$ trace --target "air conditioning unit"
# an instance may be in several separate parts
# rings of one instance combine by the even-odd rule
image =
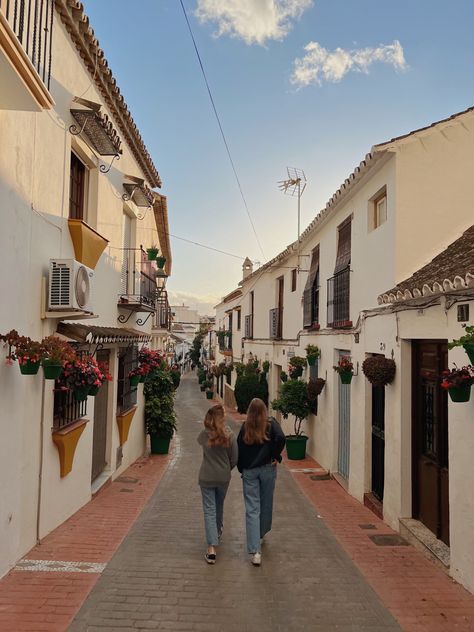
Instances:
[[[48,304],[49,311],[75,311],[88,312],[92,313],[92,290],[94,271],[73,259],[52,259],[50,262]]]

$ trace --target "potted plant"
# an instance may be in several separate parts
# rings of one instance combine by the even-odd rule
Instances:
[[[163,269],[166,262],[166,258],[162,256],[160,257],[156,257],[156,259],[157,267],[161,270]]]
[[[372,385],[377,386],[384,386],[391,383],[395,377],[396,365],[394,360],[380,355],[377,355],[366,358],[362,364],[362,369],[364,374]]]
[[[448,349],[452,349],[459,346],[463,347],[469,358],[471,365],[474,365],[474,325],[468,326],[470,325],[463,324],[462,326],[465,330],[465,334],[458,339],[454,339],[452,342],[448,343]]]
[[[24,375],[34,375],[38,373],[41,355],[41,344],[25,336],[20,336],[16,330],[12,330],[6,334],[1,336],[1,338],[9,348],[6,360],[6,363],[11,365],[16,360],[18,361],[21,373]]]
[[[161,368],[151,374],[145,385],[145,419],[146,431],[150,435],[151,451],[152,454],[168,454],[170,441],[176,429],[176,419],[174,411],[174,393],[175,391],[173,381],[169,371]]]
[[[91,388],[98,383],[98,365],[94,358],[90,356],[81,357],[77,357],[73,360],[65,363],[60,379],[62,383],[73,391],[73,395],[76,401],[84,401],[87,397]]]
[[[43,369],[45,379],[52,380],[57,380],[61,374],[64,364],[74,360],[75,356],[75,352],[69,344],[55,335],[51,335],[43,339],[42,344],[41,362]]]
[[[206,377],[206,373],[203,368],[198,368],[197,374],[198,376],[198,382],[201,386],[204,381],[205,381]]]
[[[460,369],[455,366],[455,368],[443,371],[441,375],[441,387],[447,390],[453,402],[468,402],[470,398],[471,387],[474,382],[474,370],[472,366],[464,367]]]
[[[351,360],[350,356],[342,356],[339,361],[337,365],[333,367],[336,372],[339,373],[340,379],[342,384],[349,384],[351,383],[354,372],[353,364]]]
[[[207,382],[209,383],[208,384],[206,388],[206,398],[210,401],[213,397],[212,383]]]
[[[306,350],[306,354],[307,362],[309,366],[313,366],[315,365],[318,358],[320,358],[321,353],[319,347],[315,345],[308,344],[305,349]]]
[[[282,382],[286,382],[288,379],[288,374],[284,371],[282,370],[280,374],[280,378]]]
[[[311,406],[308,398],[306,382],[296,379],[290,379],[282,384],[279,398],[275,400],[271,403],[273,409],[280,411],[285,419],[290,415],[294,415],[294,434],[286,436],[286,447],[288,459],[293,460],[300,460],[305,458],[306,452],[306,444],[308,437],[302,433],[302,423],[311,412]]]
[[[109,372],[109,368],[107,362],[99,362],[97,365],[97,369],[96,373],[97,377],[96,382],[90,387],[88,395],[92,396],[96,396],[98,393],[102,385],[107,381],[112,381],[112,377]]]
[[[295,356],[290,359],[289,364],[289,375],[291,379],[297,379],[303,375],[303,371],[306,366],[307,362],[306,358],[304,358],[299,356]]]
[[[157,258],[159,251],[158,247],[154,244],[149,248],[147,248],[147,256],[149,261],[153,261]]]
[[[317,399],[324,387],[326,382],[323,378],[317,378],[315,379],[310,379],[307,384],[307,392],[308,400],[310,404],[311,411],[313,414],[317,414]]]
[[[137,387],[140,382],[142,379],[142,377],[146,375],[145,371],[143,367],[139,365],[130,371],[128,375],[130,386],[135,387]]]
[[[262,364],[262,371],[264,375],[268,374],[270,367],[270,362],[268,361],[264,361]]]

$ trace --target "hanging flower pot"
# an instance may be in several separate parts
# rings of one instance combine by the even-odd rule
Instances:
[[[139,383],[144,383],[146,379],[146,374],[144,374],[140,376]]]
[[[464,349],[469,358],[471,366],[472,365],[474,365],[474,343],[467,343],[463,345]]]
[[[134,375],[129,376],[130,385],[133,387],[137,387],[140,382],[141,376],[138,374]]]
[[[342,384],[350,384],[354,373],[354,367],[350,356],[342,356],[339,360],[337,365],[332,368],[339,374],[340,378]]]
[[[35,361],[27,360],[19,365],[21,374],[24,375],[35,375],[38,373],[40,365],[40,361]]]
[[[308,344],[305,349],[307,355],[306,359],[309,366],[315,366],[318,358],[320,357],[321,353],[319,347],[315,345]]]
[[[43,370],[45,379],[50,380],[57,380],[61,374],[63,365],[50,360],[44,359],[42,361]]]
[[[81,402],[87,399],[88,393],[89,395],[90,386],[88,385],[83,385],[85,386],[76,387],[73,392],[74,398],[76,401]]]
[[[391,383],[395,377],[396,365],[394,360],[383,356],[377,355],[379,356],[373,356],[366,358],[362,364],[362,369],[364,374],[372,385],[377,386],[384,386]]]
[[[89,390],[88,395],[92,396],[96,396],[98,393],[100,389],[100,386],[94,385],[92,386],[91,386]]]
[[[166,262],[166,258],[161,256],[162,257],[156,257],[156,262],[159,269],[163,269]]]
[[[471,385],[465,385],[467,386],[452,387],[448,389],[449,396],[453,402],[461,403],[462,402],[468,402],[470,399],[471,389]]]
[[[156,260],[159,250],[159,249],[155,247],[152,247],[147,249],[147,256],[149,261],[153,261]]]
[[[341,372],[340,375],[340,379],[342,384],[350,384],[352,380],[353,376],[352,372]]]

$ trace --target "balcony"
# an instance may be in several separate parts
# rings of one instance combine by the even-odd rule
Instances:
[[[27,111],[41,111],[52,107],[54,102],[49,92],[51,77],[53,20],[54,16],[54,0],[0,0],[0,85],[8,86],[8,90],[0,91],[0,109]]]
[[[156,310],[153,322],[153,329],[159,329],[169,331],[171,330],[171,324],[172,318],[171,309],[168,302],[167,293],[166,289],[162,291],[159,297],[156,301]]]
[[[247,339],[253,339],[253,324],[254,318],[253,314],[250,314],[245,316],[244,332],[244,337]]]
[[[157,289],[157,271],[156,262],[152,261],[148,261],[146,252],[141,248],[126,248],[122,250],[123,254],[121,281],[121,291],[118,301],[118,307],[134,312],[156,312]],[[129,317],[119,316],[118,320],[122,323],[126,323]],[[138,324],[144,324],[137,321]]]
[[[217,332],[217,336],[219,345],[219,351],[224,355],[232,355],[232,332],[225,330],[221,330]]]
[[[337,328],[345,328],[353,326],[350,320],[349,306],[350,300],[350,268],[348,267],[327,280],[327,323],[328,327]]]
[[[271,339],[278,340],[282,339],[283,325],[283,308],[274,308],[269,311],[269,338]]]

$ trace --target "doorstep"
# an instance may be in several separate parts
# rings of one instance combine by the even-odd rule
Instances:
[[[442,570],[449,575],[450,567],[450,549],[445,543],[440,540],[421,522],[415,519],[404,518],[399,520],[400,528],[400,534],[418,550],[437,565]]]
[[[105,470],[94,479],[91,484],[91,494],[93,498],[103,489],[110,484],[112,479],[110,470]]]
[[[364,500],[363,504],[375,514],[379,518],[383,521],[383,503],[372,493],[365,493],[364,496]]]

